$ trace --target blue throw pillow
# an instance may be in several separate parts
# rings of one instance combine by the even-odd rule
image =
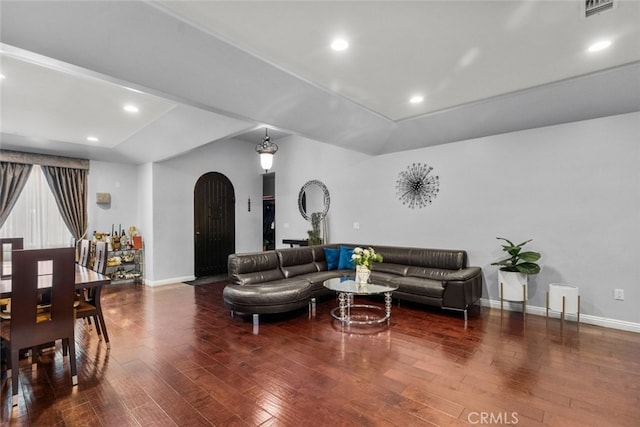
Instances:
[[[346,246],[340,246],[339,260],[338,269],[355,269],[355,266],[351,259],[353,252],[354,248],[344,247]]]
[[[323,248],[328,270],[336,270],[339,264],[340,250],[333,248]]]

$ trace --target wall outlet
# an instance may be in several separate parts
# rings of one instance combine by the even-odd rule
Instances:
[[[358,230],[360,229],[360,225],[359,222],[354,222],[353,225],[353,229]]]
[[[614,299],[617,300],[624,300],[624,290],[622,289],[614,289]]]

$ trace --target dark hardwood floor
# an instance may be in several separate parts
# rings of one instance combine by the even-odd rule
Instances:
[[[253,334],[251,319],[232,319],[222,302],[223,283],[195,286],[181,284],[152,289],[137,285],[110,285],[102,295],[111,344],[111,350],[98,340],[94,329],[78,323],[76,331],[79,385],[72,389],[68,365],[63,359],[59,342],[54,352],[45,353],[38,364],[37,374],[33,376],[27,359],[21,366],[19,407],[11,408],[10,381],[3,384],[1,406],[2,425],[118,426],[231,425],[251,426],[354,425],[372,426],[465,425],[572,426],[640,426],[640,334],[568,322],[562,331],[558,320],[529,315],[524,325],[521,313],[506,313],[501,321],[499,310],[475,309],[465,330],[462,315],[408,304],[393,307],[391,327],[354,328],[343,333],[329,313],[336,300],[320,301],[314,318],[304,311],[261,319],[258,334]]]

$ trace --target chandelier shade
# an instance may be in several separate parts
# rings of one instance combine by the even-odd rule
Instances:
[[[267,173],[270,168],[272,167],[274,154],[278,151],[278,147],[276,144],[271,142],[270,138],[268,135],[266,127],[265,130],[265,135],[261,142],[257,144],[256,149],[260,156],[260,161],[262,169]]]

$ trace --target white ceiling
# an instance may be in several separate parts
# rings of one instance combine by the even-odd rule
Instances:
[[[369,2],[357,1],[337,2],[187,2],[163,1],[162,5],[202,28],[306,80],[352,100],[394,121],[431,112],[632,62],[640,59],[640,2],[627,3],[620,9],[587,19],[581,17],[581,3],[576,1],[405,1]],[[616,42],[614,49],[598,55],[589,54],[586,49],[592,43],[605,38]],[[334,37],[347,38],[351,48],[342,52],[331,51],[330,44]],[[407,102],[413,94],[422,94],[426,99],[420,106]]]
[[[79,144],[88,144],[87,137],[91,135],[100,140],[95,143],[107,148],[113,148],[136,133],[149,124],[159,119],[176,107],[176,103],[163,98],[147,95],[103,80],[52,68],[48,68],[46,63],[39,64],[30,59],[20,59],[3,53],[2,60],[2,73],[5,77],[2,83],[2,131],[11,134],[18,134]],[[139,113],[128,113],[122,108],[128,104],[139,106]]]
[[[294,134],[372,154],[386,153],[517,130],[640,110],[640,1],[617,2],[612,10],[584,19],[583,1],[347,1],[252,2],[210,1],[147,2],[18,2],[2,0],[0,38],[2,44],[0,92],[2,147],[96,159],[140,163],[163,160],[210,142],[232,138],[258,143],[268,126],[272,139]],[[351,47],[341,53],[328,48],[335,36],[347,38]],[[605,38],[613,43],[609,49],[595,53],[586,52],[589,45]],[[123,112],[122,105],[128,102],[139,104],[140,112],[134,115]],[[410,104],[409,98],[418,93],[426,98],[421,104]],[[89,134],[99,137],[98,143],[86,141]]]

